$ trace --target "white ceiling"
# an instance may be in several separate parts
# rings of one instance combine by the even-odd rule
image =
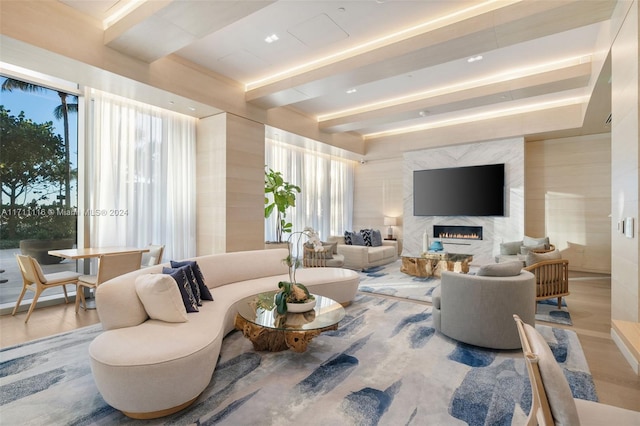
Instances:
[[[592,69],[604,52],[596,52],[597,38],[616,3],[612,0],[498,1],[405,0],[257,1],[229,0],[224,1],[204,0],[195,1],[59,0],[71,7],[104,21],[113,13],[132,5],[137,6],[105,30],[105,43],[115,49],[148,62],[173,53],[246,86],[246,100],[264,108],[290,107],[316,119],[324,132],[354,132],[366,138],[378,133],[492,111],[507,111],[536,103],[539,108],[564,102],[588,102],[595,78]],[[604,122],[609,111],[607,101],[601,101],[602,108],[590,108],[591,120],[599,121],[594,131],[605,131]],[[275,33],[279,40],[269,44],[263,39]],[[467,59],[479,55],[483,58],[470,64]]]

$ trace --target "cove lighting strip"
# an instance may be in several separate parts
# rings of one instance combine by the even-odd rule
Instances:
[[[126,1],[124,0],[119,1],[124,5],[117,9],[108,16],[102,21],[103,25],[103,29],[107,29],[132,11],[147,1],[145,0],[130,0]]]
[[[586,103],[589,99],[589,95],[584,95],[576,97],[566,98],[550,101],[488,111],[427,123],[383,131],[371,133],[363,135],[365,140],[414,132],[468,123],[474,121],[505,117],[523,113],[539,111],[546,109]]]
[[[533,75],[591,62],[592,58],[592,54],[586,54],[551,62],[505,71],[500,73],[477,79],[470,80],[425,91],[410,94],[357,106],[339,111],[324,114],[317,117],[317,122],[322,122],[355,114],[369,112],[373,110],[395,106],[400,104],[422,100],[432,97],[453,93],[459,91],[475,88],[484,85],[504,82]]]
[[[523,0],[489,0],[484,2],[459,10],[422,23],[372,40],[356,46],[319,58],[287,69],[254,81],[247,83],[245,87],[245,91],[252,90],[305,71],[309,71],[338,61],[359,54],[430,31],[449,25],[480,14],[503,8],[512,4],[518,3]]]

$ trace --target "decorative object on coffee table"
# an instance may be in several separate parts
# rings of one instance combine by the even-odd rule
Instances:
[[[275,295],[275,303],[278,314],[282,315],[287,313],[289,306],[296,304],[300,304],[305,306],[294,308],[298,312],[303,312],[299,309],[305,309],[309,310],[314,307],[309,302],[314,300],[314,296],[310,294],[306,287],[302,284],[296,282],[296,272],[301,263],[298,257],[293,255],[291,249],[293,242],[295,242],[295,247],[298,249],[303,236],[307,237],[314,250],[319,251],[324,251],[325,249],[316,232],[311,227],[306,227],[303,231],[293,232],[288,239],[288,255],[283,261],[288,266],[289,274],[289,281],[282,281],[278,283],[279,292]],[[295,241],[291,240],[295,238]]]

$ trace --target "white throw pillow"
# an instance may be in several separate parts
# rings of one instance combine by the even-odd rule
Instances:
[[[174,279],[170,275],[162,274],[146,274],[137,277],[135,284],[136,292],[142,303],[147,313],[151,319],[174,323],[187,321],[187,313],[179,290]]]
[[[562,258],[560,251],[556,249],[556,250],[550,252],[542,253],[537,253],[530,251],[527,253],[525,261],[526,266],[530,266],[536,263],[548,260],[556,260]]]
[[[523,265],[521,261],[515,260],[517,261],[510,261],[499,263],[482,265],[475,275],[479,276],[507,277],[516,276],[520,275]]]
[[[538,364],[544,387],[545,392],[547,396],[554,421],[556,425],[578,425],[580,423],[576,406],[570,387],[561,367],[558,364],[551,351],[549,346],[540,333],[533,327],[525,323],[524,328],[527,339],[530,344],[532,352],[538,356]]]

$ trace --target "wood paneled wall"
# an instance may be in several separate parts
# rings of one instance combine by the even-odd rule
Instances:
[[[200,120],[197,133],[197,255],[260,249],[264,248],[264,192],[265,132],[264,125],[232,114],[224,113]]]
[[[610,229],[611,197],[611,134],[596,135],[530,142],[525,144],[525,196],[526,200],[525,219],[525,234],[534,237],[549,236],[550,240],[562,253],[563,258],[569,259],[570,270],[575,270],[608,273],[611,271],[611,233]]]

